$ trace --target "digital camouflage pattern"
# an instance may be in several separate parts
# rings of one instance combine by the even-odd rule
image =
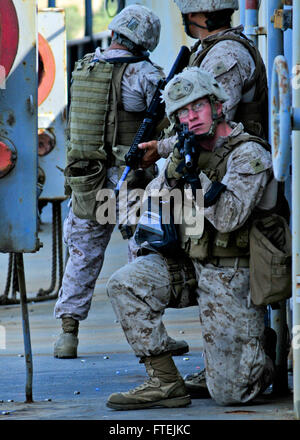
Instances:
[[[198,99],[213,95],[217,98],[217,100],[223,103],[229,98],[223,89],[211,74],[204,70],[197,67],[187,67],[179,74],[174,76],[174,77],[166,86],[162,93],[163,100],[166,104],[166,112],[169,119],[176,111],[194,101]]]
[[[223,192],[217,202],[212,206],[205,209],[205,216],[216,229],[221,232],[226,232],[235,230],[241,227],[249,217],[255,206],[258,206],[262,198],[269,179],[272,173],[272,159],[270,153],[265,150],[261,145],[254,142],[245,142],[229,155],[226,174],[222,180],[222,183],[227,186],[227,190]],[[231,142],[237,141],[243,134],[243,128],[242,124],[231,123],[233,130],[228,137]],[[201,184],[205,193],[210,188],[211,182],[209,178],[202,172],[200,175]],[[227,138],[221,137],[217,142],[216,149],[219,148],[226,142]]]
[[[86,319],[90,308],[96,282],[103,265],[105,251],[110,240],[115,225],[101,225],[96,221],[78,218],[73,212],[71,207],[68,215],[64,222],[64,242],[68,246],[69,256],[64,273],[62,283],[54,310],[54,316],[58,319],[66,315],[78,320],[82,320]],[[118,177],[118,171],[115,167],[107,171],[108,176],[106,186],[108,188],[113,188]]]
[[[114,225],[102,225],[92,220],[77,218],[70,207],[70,212],[64,223],[64,240],[69,249],[69,258],[64,273],[61,287],[54,311],[54,316],[59,319],[66,315],[78,320],[84,320],[88,315],[96,282],[102,267],[106,248],[109,242]],[[144,111],[150,103],[157,85],[162,75],[161,69],[148,62],[145,61],[128,65],[122,79],[122,103],[126,111]],[[96,49],[96,57],[103,58],[131,56],[131,52],[124,50],[104,50]],[[113,189],[117,184],[119,176],[119,168],[113,167],[107,171],[107,183],[104,187]],[[136,257],[137,249],[131,239],[128,243],[128,257],[130,262]]]
[[[234,120],[238,104],[242,100],[245,102],[251,102],[255,91],[255,85],[244,95],[243,90],[246,83],[254,77],[255,69],[255,63],[247,48],[239,42],[230,40],[219,41],[214,47],[212,47],[203,60],[200,67],[213,75],[216,79],[223,87],[229,98],[223,105],[224,113],[227,120]],[[229,29],[207,37],[203,41],[197,52],[200,52],[215,41],[220,37],[228,35],[236,36],[240,36],[243,31],[243,25],[238,27]],[[196,59],[194,64],[197,65]]]
[[[238,268],[238,257],[234,267],[223,267],[207,263],[203,265],[198,259],[193,259],[198,286],[196,293],[199,310],[205,360],[207,386],[212,397],[221,405],[245,403],[253,399],[266,385],[266,377],[271,380],[273,371],[262,347],[265,308],[254,306],[251,301],[249,283],[249,268]],[[162,319],[164,311],[170,303],[173,295],[167,265],[164,259],[158,254],[151,254],[137,259],[132,263],[122,268],[112,275],[107,285],[107,291],[118,319],[121,324],[127,339],[137,356],[150,356],[162,354],[167,346],[167,334]],[[227,164],[227,171],[222,181],[228,186],[215,205],[205,209],[204,215],[218,230],[225,233],[240,228],[261,200],[267,184],[272,164],[270,154],[257,143],[245,142],[230,154]],[[151,188],[169,187],[163,173],[149,184]],[[242,124],[232,124],[231,142],[243,135]],[[209,189],[211,182],[207,176],[201,173],[200,177],[204,190]],[[177,307],[185,307],[189,305],[188,297],[183,297]],[[216,148],[220,148],[227,138],[220,138]]]
[[[163,72],[160,67],[147,61],[142,61],[137,63],[132,63],[127,66],[123,74],[121,87],[122,93],[122,103],[125,111],[132,112],[144,112],[150,104],[158,83],[163,76]],[[118,58],[129,57],[133,55],[128,50],[120,49],[113,50],[107,49],[102,52],[98,47],[95,53],[95,58],[103,60],[111,58]]]
[[[194,261],[198,284],[197,295],[206,365],[208,388],[213,398],[220,404],[246,403],[256,396],[261,388],[261,377],[266,366],[266,358],[261,345],[261,339],[264,328],[264,308],[248,305],[249,287],[249,269],[217,268],[211,265],[204,266]],[[158,253],[146,256],[137,258],[134,262],[119,269],[110,279],[107,285],[107,291],[114,310],[129,343],[137,356],[150,356],[162,354],[167,348],[168,335],[162,320],[164,312],[171,300],[172,295],[167,263]],[[190,304],[182,301],[178,307],[185,307]]]
[[[186,14],[192,12],[211,12],[226,9],[230,9],[239,10],[239,5],[238,0],[174,0],[181,12],[181,13]]]
[[[65,315],[70,316],[77,320],[82,320],[86,318],[90,308],[95,285],[104,261],[104,254],[112,233],[114,225],[99,225],[96,221],[77,218],[70,207],[69,213],[64,223],[64,239],[69,251],[69,256],[64,273],[61,287],[59,293],[58,299],[55,305],[54,313],[56,318],[61,318]]]
[[[129,5],[116,15],[108,26],[109,29],[127,37],[131,41],[145,49],[152,51],[155,49],[159,42],[161,26],[159,17],[152,11],[146,7],[141,5]]]
[[[247,81],[252,78],[255,72],[255,62],[247,49],[239,42],[227,40],[218,42],[207,54],[201,63],[199,67],[214,76],[218,82],[222,85],[228,97],[223,106],[223,112],[227,121],[234,120],[237,108],[241,100],[247,102],[251,102],[255,92],[255,85],[245,94],[243,94],[243,88]],[[220,37],[226,34],[238,36],[244,31],[242,25],[225,31],[220,32],[205,38],[202,42],[202,46],[199,46],[198,52],[205,48],[214,41]],[[166,158],[173,149],[177,139],[176,135],[171,137],[158,141],[158,152],[161,157]],[[197,54],[193,55],[195,59]]]

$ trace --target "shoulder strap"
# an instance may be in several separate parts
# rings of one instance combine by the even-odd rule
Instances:
[[[197,54],[192,62],[194,66],[195,65],[199,66],[202,62],[205,57],[212,48],[217,44],[222,41],[229,40],[239,42],[247,48],[255,63],[256,67],[254,76],[251,80],[246,82],[243,89],[243,93],[245,93],[251,89],[258,79],[260,74],[261,60],[260,54],[256,48],[244,34],[240,34],[243,36],[241,37],[233,35],[225,35],[221,36],[211,43],[208,47],[204,49],[198,54]]]
[[[127,64],[136,63],[143,61],[147,61],[153,64],[151,60],[149,59],[149,55],[147,54],[148,55],[140,56],[123,57],[109,58],[105,59],[105,61],[111,63],[111,64],[115,64],[120,63],[120,64],[127,63]]]
[[[253,142],[258,143],[269,152],[271,152],[271,146],[266,140],[254,135],[252,135],[248,133],[243,133],[243,139],[237,143],[239,144],[242,142]]]
[[[244,142],[254,142],[258,143],[263,146],[266,150],[270,152],[271,148],[267,141],[256,136],[245,133],[237,137],[239,138],[232,138],[221,147],[216,150],[212,155],[207,164],[207,168],[214,169],[222,168],[220,174],[224,174],[226,169],[226,165],[228,160],[228,155],[237,148]]]

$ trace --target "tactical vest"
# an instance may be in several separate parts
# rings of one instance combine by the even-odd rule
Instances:
[[[207,262],[213,258],[222,257],[249,257],[249,234],[252,218],[252,216],[242,227],[235,231],[227,233],[222,233],[216,230],[208,220],[204,219],[204,231],[201,238],[185,235],[184,230],[184,225],[180,226],[180,234],[181,246],[189,256]],[[269,144],[258,137],[244,133],[236,137],[228,140],[222,147],[218,148],[215,152],[201,151],[198,162],[198,169],[206,174],[211,181],[221,181],[226,173],[229,154],[237,148],[243,143],[252,141],[261,144],[265,149],[269,150]]]
[[[205,49],[198,53],[196,52],[201,42],[197,42],[192,49],[192,54],[190,60],[190,66],[195,66],[200,67],[202,62],[211,49],[220,42],[227,40],[236,41],[243,45],[248,50],[256,65],[254,77],[245,83],[242,92],[243,96],[246,93],[255,85],[255,93],[252,102],[240,102],[236,111],[234,121],[243,123],[246,132],[261,137],[268,139],[268,91],[267,78],[265,66],[259,51],[245,35],[241,34],[243,36],[225,35],[221,36],[215,40]]]
[[[121,93],[122,76],[129,63],[112,63],[100,60],[94,60],[94,54],[87,54],[75,64],[75,68],[72,74],[70,117],[70,139],[68,153],[68,161],[80,160],[98,160],[105,161],[108,167],[116,164],[115,152],[119,163],[129,148],[144,117],[144,112],[128,112],[123,109]],[[121,146],[122,151],[115,146]]]

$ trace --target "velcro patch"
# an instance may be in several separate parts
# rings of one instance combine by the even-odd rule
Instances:
[[[259,173],[265,170],[265,168],[262,163],[260,159],[256,159],[252,161],[251,160],[250,164],[255,174]]]
[[[136,19],[138,18],[133,17],[127,25],[127,27],[130,31],[134,32],[137,28],[138,27],[140,22]]]
[[[223,61],[219,61],[218,63],[213,66],[213,71],[215,76],[217,76],[222,75],[222,74],[227,72],[228,70],[227,66],[225,65]]]

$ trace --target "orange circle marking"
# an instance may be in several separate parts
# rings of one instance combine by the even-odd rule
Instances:
[[[43,72],[39,72],[40,77],[40,81],[38,89],[38,106],[42,104],[51,92],[55,79],[55,73],[56,69],[54,56],[50,46],[47,40],[39,33],[38,36],[38,48],[39,56],[41,59],[41,64],[43,67]]]

